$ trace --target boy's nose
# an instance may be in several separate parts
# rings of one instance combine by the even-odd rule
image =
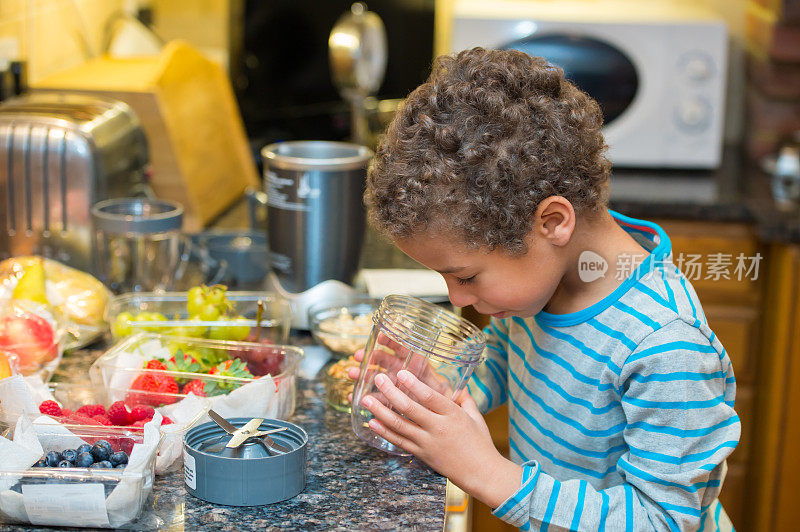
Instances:
[[[451,303],[456,307],[464,307],[472,305],[478,301],[478,298],[473,295],[469,290],[457,284],[457,282],[447,281],[448,292]]]

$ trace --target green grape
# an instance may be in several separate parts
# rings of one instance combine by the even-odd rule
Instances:
[[[187,309],[190,316],[198,315],[206,303],[206,298],[203,287],[199,286],[195,286],[189,290],[187,297]]]
[[[234,339],[230,337],[230,331],[231,327],[225,326],[211,326],[208,331],[208,338],[216,340],[223,340]]]
[[[228,331],[229,337],[233,340],[240,341],[244,340],[249,336],[250,332],[250,326],[246,324],[248,320],[242,317],[234,319],[241,324],[237,325],[228,327]]]
[[[211,288],[209,292],[206,297],[206,303],[208,303],[217,306],[224,306],[225,300],[225,289],[218,286],[214,286],[216,287]]]
[[[156,312],[150,312],[148,321],[167,321],[167,318],[163,314]],[[155,326],[146,327],[146,330],[154,332],[160,332],[164,329],[167,329],[167,327]]]
[[[213,304],[207,303],[202,308],[198,316],[204,321],[215,321],[220,317],[220,312],[218,308]]]
[[[187,335],[190,337],[201,338],[206,337],[207,331],[207,327],[203,325],[196,325],[198,326],[190,325],[186,326],[187,331]],[[188,320],[191,322],[198,322],[203,320],[198,316],[194,316]]]
[[[133,315],[129,312],[126,311],[119,313],[115,319],[112,331],[115,337],[119,338],[129,336],[132,332],[131,322],[133,319]]]

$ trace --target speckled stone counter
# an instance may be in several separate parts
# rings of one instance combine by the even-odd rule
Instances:
[[[298,380],[298,402],[296,410],[290,421],[304,428],[309,436],[306,488],[301,494],[287,501],[259,507],[234,507],[214,505],[193,497],[185,491],[182,472],[158,477],[141,516],[130,528],[141,530],[342,530],[424,530],[441,531],[444,525],[446,479],[415,459],[394,457],[371,448],[359,440],[350,428],[350,416],[326,406],[324,385],[320,378],[304,379]],[[65,356],[53,379],[73,382],[88,380],[86,369],[102,351],[96,349],[79,351]],[[54,530],[45,528],[0,525],[0,531],[24,530]],[[307,334],[290,343],[308,344],[309,338]]]

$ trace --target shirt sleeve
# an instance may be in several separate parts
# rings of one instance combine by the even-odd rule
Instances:
[[[523,480],[519,490],[497,508],[494,515],[524,530],[550,527],[573,530],[703,530],[707,519],[719,518],[719,512],[708,512],[719,494],[726,470],[725,460],[737,445],[740,434],[740,421],[733,408],[735,382],[730,361],[718,339],[683,321],[676,320],[649,335],[626,359],[617,383],[626,420],[623,435],[627,448],[618,458],[616,470],[623,479],[622,484],[598,490],[583,479],[561,481],[549,476],[535,460],[523,465]]]
[[[490,324],[483,329],[487,339],[484,362],[474,370],[467,382],[468,391],[477,404],[480,411],[486,413],[503,404],[507,401],[508,349],[509,340],[506,319],[500,320],[491,317]]]

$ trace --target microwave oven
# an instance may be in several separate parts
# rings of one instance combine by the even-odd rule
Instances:
[[[696,6],[666,2],[630,0],[494,0],[442,0],[437,3],[436,41],[437,53],[450,53],[478,46],[497,49],[516,49],[544,59],[564,69],[566,76],[598,102],[604,117],[603,133],[609,147],[608,156],[615,167],[714,168],[719,166],[722,151],[727,59],[727,27],[722,19]]]

